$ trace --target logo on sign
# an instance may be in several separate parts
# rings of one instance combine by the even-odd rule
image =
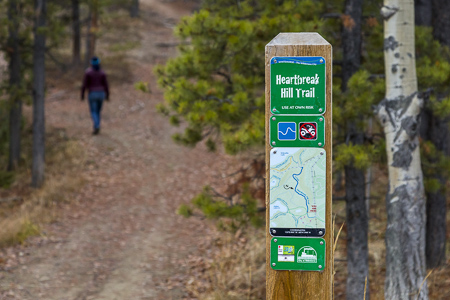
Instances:
[[[281,262],[283,261],[288,262],[294,262],[295,252],[295,246],[289,245],[290,246],[282,245],[278,245],[278,261]]]
[[[299,123],[299,139],[302,140],[316,140],[317,138],[317,123],[313,122],[305,122],[303,123]]]
[[[278,125],[278,138],[280,141],[283,140],[296,140],[296,123],[294,122],[279,122]]]
[[[302,247],[298,252],[297,257],[297,263],[317,263],[317,253],[315,249],[309,246],[304,246],[306,247]]]

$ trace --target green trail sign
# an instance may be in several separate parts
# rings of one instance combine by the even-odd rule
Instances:
[[[315,116],[294,116],[290,115],[286,116],[282,115],[278,116],[273,115],[270,119],[270,143],[272,147],[323,147],[325,144],[325,124],[323,115]]]
[[[325,98],[325,87],[326,83],[325,72],[325,59],[322,57],[273,57],[270,62],[270,105],[272,114],[294,114],[299,115],[322,114],[326,111]]]
[[[274,237],[271,239],[270,250],[270,265],[275,270],[287,270],[310,271],[323,271],[325,267],[325,240],[321,238],[300,238],[278,237]]]

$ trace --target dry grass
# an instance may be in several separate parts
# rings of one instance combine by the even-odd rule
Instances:
[[[373,173],[372,191],[370,203],[369,236],[369,269],[368,288],[371,300],[380,300],[384,299],[385,269],[385,234],[387,213],[386,215],[385,195],[387,188],[387,170],[382,166],[377,166],[373,168]],[[447,263],[440,268],[427,271],[427,282],[429,290],[429,298],[438,300],[450,299],[450,234],[447,235]],[[340,238],[335,257],[335,299],[345,299],[345,292],[347,275],[346,248],[346,231],[344,230]],[[345,201],[333,203],[333,213],[336,214],[336,219],[335,232],[345,220]],[[447,232],[450,232],[450,218],[447,218]]]
[[[210,300],[259,299],[265,299],[265,240],[264,229],[246,229],[252,232],[238,232],[236,236],[229,234],[221,234],[203,247],[215,250],[209,251],[201,251],[203,256],[192,256],[187,263],[192,267],[190,277],[186,279],[188,289],[193,297]],[[374,172],[372,187],[372,198],[370,202],[369,239],[369,277],[366,283],[366,291],[370,292],[371,300],[384,300],[385,262],[385,234],[386,222],[385,193],[387,186],[387,173],[383,168],[377,167]],[[333,203],[334,226],[335,238],[339,240],[335,245],[335,277],[334,299],[346,299],[345,291],[347,275],[345,214],[345,201],[338,201]],[[432,270],[428,270],[427,281],[430,299],[450,299],[450,246],[448,241],[447,250],[447,264],[440,268]],[[450,219],[447,224],[450,233]],[[344,228],[341,233],[340,228]],[[360,295],[362,300],[364,295]]]
[[[222,300],[265,299],[265,237],[263,229],[248,228],[247,232],[239,231],[235,234],[221,232],[208,244],[203,247],[215,250],[211,251],[199,251],[203,256],[190,256],[187,262],[192,268],[188,277],[186,286],[192,297],[207,300]]]
[[[4,204],[0,205],[0,245],[2,247],[19,243],[24,243],[28,237],[39,234],[41,225],[54,221],[57,216],[57,210],[58,204],[70,201],[75,191],[77,191],[84,182],[80,176],[81,167],[84,163],[84,153],[78,141],[68,140],[63,129],[51,129],[47,135],[46,172],[46,178],[45,185],[40,189],[35,190],[29,187],[31,174],[29,167],[23,167],[19,169],[16,175],[16,179],[9,189],[0,190],[0,195],[2,198],[15,197],[21,200],[14,203]],[[30,157],[24,157],[25,165],[30,166]],[[29,153],[28,148],[27,141],[25,145],[24,153]],[[25,136],[25,141],[29,138]]]

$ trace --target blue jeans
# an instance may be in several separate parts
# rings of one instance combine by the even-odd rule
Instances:
[[[105,98],[105,92],[101,91],[95,91],[89,93],[89,104],[91,115],[93,121],[94,129],[98,129],[100,128],[101,110],[103,102]]]

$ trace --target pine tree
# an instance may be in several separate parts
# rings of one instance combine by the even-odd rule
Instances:
[[[368,218],[365,197],[365,173],[363,169],[359,169],[351,162],[344,167],[345,171],[346,212],[347,234],[347,266],[348,270],[346,292],[347,299],[354,299],[364,295],[365,286],[368,285],[368,274],[369,270],[368,261]],[[361,29],[363,4],[363,0],[346,0],[343,17],[342,34],[343,60],[341,69],[342,75],[341,89],[344,94],[347,90],[347,86],[350,79],[360,68],[361,62],[362,34]],[[347,133],[346,144],[358,147],[364,144],[364,132],[354,119],[347,123],[346,129]],[[366,290],[366,299],[370,298],[369,294]]]
[[[137,18],[139,15],[139,0],[131,0],[130,11],[130,16],[133,18]]]
[[[44,182],[45,160],[45,82],[45,53],[46,39],[45,32],[47,12],[47,5],[46,0],[35,0],[35,17],[34,38],[33,61],[33,140],[32,163],[32,186],[36,188],[41,187]]]
[[[446,191],[445,187],[448,179],[448,169],[442,168],[450,158],[450,132],[448,118],[449,112],[438,108],[448,105],[449,101],[448,76],[449,70],[444,68],[448,65],[449,54],[448,49],[450,45],[450,20],[446,12],[450,9],[450,5],[448,1],[430,0],[426,1],[431,8],[431,13],[432,17],[428,24],[422,24],[428,26],[432,25],[432,36],[440,43],[439,45],[434,41],[429,41],[435,45],[434,53],[430,53],[425,59],[428,58],[427,62],[433,59],[436,64],[429,66],[429,63],[424,63],[430,68],[435,70],[436,74],[441,74],[440,78],[436,76],[429,87],[423,89],[433,87],[432,102],[427,101],[423,116],[424,122],[423,122],[426,127],[422,126],[422,136],[425,140],[430,142],[435,150],[433,155],[427,155],[427,163],[424,167],[424,171],[428,182],[432,184],[426,184],[427,207],[426,248],[427,268],[434,268],[443,265],[446,261],[445,257],[446,231],[446,213],[447,209],[446,202]],[[422,55],[429,51],[430,48],[422,47]],[[430,35],[428,31],[428,35],[424,35],[423,39],[429,39]],[[428,74],[429,68],[424,74]]]
[[[8,18],[9,22],[8,27],[9,35],[7,45],[7,51],[9,60],[9,64],[8,68],[9,72],[10,96],[9,132],[9,159],[8,170],[13,170],[17,168],[19,163],[21,151],[21,133],[22,111],[22,101],[20,92],[21,88],[21,79],[22,75],[21,70],[22,64],[20,51],[19,30],[19,26],[20,16],[19,11],[20,1],[14,0],[8,0]]]
[[[75,66],[76,65],[80,64],[81,60],[81,33],[80,10],[80,0],[72,0],[72,19],[73,41],[72,62]]]
[[[194,145],[205,138],[212,149],[220,139],[228,153],[234,154],[256,146],[260,148],[264,145],[264,45],[281,31],[317,31],[320,25],[317,13],[322,5],[317,1],[302,1],[296,5],[294,1],[268,1],[258,3],[251,1],[240,1],[222,0],[222,1],[205,1],[203,8],[192,16],[182,20],[175,30],[182,41],[179,56],[168,61],[165,66],[159,66],[156,70],[160,85],[164,88],[166,103],[158,108],[167,114],[173,124],[186,123],[187,127],[184,133],[175,135],[175,140],[186,145]]]
[[[86,40],[85,65],[89,65],[90,60],[95,54],[98,30],[99,30],[98,25],[98,21],[100,9],[100,0],[89,0],[88,3],[89,10],[88,17],[88,24]]]
[[[166,103],[159,106],[159,110],[169,116],[172,124],[177,125],[183,122],[187,124],[185,132],[174,135],[174,140],[190,147],[205,139],[209,150],[215,150],[218,144],[223,145],[227,153],[235,154],[251,149],[261,151],[264,146],[264,48],[265,44],[281,31],[318,31],[321,24],[318,16],[323,7],[321,1],[262,1],[264,2],[223,0],[221,1],[205,1],[200,11],[182,20],[175,31],[182,41],[179,56],[168,61],[165,66],[159,66],[156,70],[160,85],[164,88]],[[225,227],[235,228],[246,221],[258,226],[264,218],[257,206],[257,197],[264,199],[264,175],[263,160],[259,157],[239,174],[235,184],[230,185],[225,195],[221,195],[210,187],[193,200],[193,206],[209,217],[234,220]],[[185,215],[192,215],[193,207],[181,206],[179,212]],[[218,223],[224,227],[223,222]]]
[[[367,287],[369,282],[368,247],[368,200],[366,196],[366,171],[374,161],[380,159],[379,150],[382,144],[380,139],[374,138],[369,121],[373,116],[372,106],[381,98],[384,90],[384,80],[378,76],[383,70],[377,48],[382,48],[381,26],[375,17],[363,18],[363,15],[374,15],[378,9],[373,4],[354,1],[345,1],[344,14],[335,14],[329,13],[325,15],[331,17],[336,21],[327,23],[327,30],[337,32],[336,24],[340,25],[343,34],[338,35],[331,33],[327,35],[338,37],[333,41],[335,62],[333,84],[333,140],[334,168],[335,172],[345,171],[346,228],[347,252],[347,278],[346,295],[347,299],[353,299],[365,294],[367,299],[370,297]],[[333,11],[340,9],[334,5]]]

